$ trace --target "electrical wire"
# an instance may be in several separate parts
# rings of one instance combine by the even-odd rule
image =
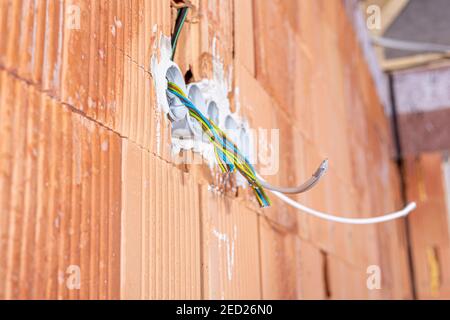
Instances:
[[[169,81],[168,86],[168,92],[178,97],[189,110],[189,115],[198,121],[201,125],[203,131],[214,146],[214,151],[219,167],[223,173],[232,172],[236,169],[245,177],[250,185],[253,189],[261,206],[265,207],[270,205],[270,200],[265,193],[264,188],[269,190],[280,199],[295,208],[309,214],[326,220],[340,223],[355,224],[371,224],[384,222],[393,220],[407,215],[416,208],[416,203],[412,202],[403,209],[396,212],[377,217],[367,218],[350,218],[340,217],[309,208],[287,197],[284,193],[295,194],[306,192],[315,186],[328,169],[328,160],[324,160],[316,171],[309,180],[297,187],[281,187],[273,186],[263,179],[254,169],[246,157],[242,155],[238,148],[214,122],[204,116],[187,97],[185,93],[175,84]],[[386,38],[378,37],[373,39],[374,43],[381,46],[398,49],[414,51],[427,51],[442,52],[448,55],[449,51],[449,46],[421,43],[417,43]],[[174,30],[171,41],[172,49],[171,59],[173,60],[175,55],[177,45],[180,34],[188,13],[189,5],[178,9]]]
[[[189,7],[181,7],[183,8],[179,8],[177,12],[177,16],[174,29],[171,40],[172,50],[171,60],[173,60],[175,55],[177,45],[180,34],[186,19],[188,13]]]
[[[319,218],[338,223],[354,224],[358,225],[379,223],[393,220],[407,215],[417,207],[414,202],[409,204],[402,210],[381,216],[369,218],[345,218],[322,212],[309,208],[291,199],[278,190],[294,193],[303,192],[310,189],[316,184],[326,171],[328,166],[328,161],[324,160],[317,170],[309,180],[301,186],[294,188],[287,188],[273,187],[262,179],[256,172],[252,166],[245,157],[243,157],[238,148],[214,122],[204,116],[187,97],[185,94],[176,84],[169,82],[168,87],[168,91],[178,97],[185,105],[189,109],[189,114],[201,124],[203,131],[214,145],[214,149],[219,166],[223,172],[232,172],[236,168],[247,180],[254,191],[261,206],[265,207],[270,205],[270,200],[265,193],[264,188],[268,189],[276,196],[288,204],[297,209]]]
[[[417,207],[415,202],[410,203],[402,210],[391,213],[381,216],[369,218],[350,218],[340,217],[330,214],[318,211],[307,207],[293,200],[280,192],[271,190],[272,193],[283,201],[295,208],[316,217],[326,220],[339,223],[352,224],[356,225],[373,224],[390,221],[399,218],[406,216]]]
[[[450,45],[446,45],[420,42],[408,41],[390,38],[373,36],[371,41],[376,45],[381,46],[387,48],[400,50],[422,52],[432,52],[437,53],[450,54]]]
[[[303,193],[309,190],[315,186],[319,181],[321,177],[325,174],[328,168],[328,161],[326,158],[317,169],[313,175],[307,181],[300,185],[296,187],[282,187],[274,186],[270,184],[266,181],[256,172],[256,176],[260,181],[262,186],[267,189],[280,192],[286,194],[296,194]]]
[[[247,158],[242,155],[238,148],[214,122],[204,116],[187,97],[185,93],[175,84],[169,81],[168,86],[168,92],[178,97],[188,109],[190,115],[200,123],[203,131],[214,146],[214,150],[219,166],[223,173],[232,172],[236,169],[246,178],[249,184],[253,189],[261,207],[265,207],[270,205],[270,200],[265,193],[264,188],[268,189],[276,196],[288,204],[297,209],[319,218],[334,222],[359,225],[366,224],[374,224],[393,220],[407,215],[416,208],[416,204],[413,202],[409,204],[402,210],[381,216],[369,218],[345,218],[322,212],[309,208],[291,199],[282,193],[299,193],[307,191],[313,187],[325,173],[328,167],[328,160],[324,160],[311,178],[299,187],[291,188],[275,187],[269,184],[254,170],[253,166],[249,163]]]
[[[256,176],[256,172],[253,167],[245,156],[243,156],[236,144],[230,140],[227,136],[211,119],[207,119],[195,106],[188,98],[184,92],[174,83],[169,81],[167,92],[179,98],[188,109],[189,115],[200,123],[203,131],[213,145],[217,161],[223,173],[232,172],[236,169],[244,176],[254,191],[257,199],[261,207],[265,207],[270,206],[271,203],[265,192],[264,188]]]

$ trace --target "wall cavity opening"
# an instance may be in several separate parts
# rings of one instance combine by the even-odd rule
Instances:
[[[186,72],[184,76],[185,83],[188,84],[192,82],[193,82],[194,78],[193,73],[190,65],[189,68]]]
[[[321,250],[322,260],[322,268],[323,282],[325,298],[330,299],[332,295],[330,283],[329,266],[328,255],[326,251]]]

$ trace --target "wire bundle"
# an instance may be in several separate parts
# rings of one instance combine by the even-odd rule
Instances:
[[[236,169],[244,176],[254,191],[257,199],[261,207],[265,207],[270,206],[271,202],[267,196],[264,189],[256,175],[255,170],[246,157],[242,155],[235,143],[231,141],[223,131],[212,121],[204,116],[188,98],[182,90],[177,85],[172,82],[168,82],[168,92],[178,97],[183,104],[188,108],[190,116],[198,121],[201,125],[203,133],[207,136],[208,140],[212,142],[214,146],[214,150],[217,161],[220,168],[223,173],[233,172]]]
[[[287,188],[272,186],[256,173],[253,167],[248,161],[246,157],[242,155],[238,148],[214,122],[204,116],[187,97],[183,91],[175,84],[169,81],[168,87],[167,91],[179,99],[189,110],[189,115],[200,123],[204,134],[213,143],[215,155],[218,163],[223,173],[233,172],[236,169],[244,176],[254,191],[260,205],[263,207],[269,206],[271,203],[264,190],[266,188],[283,201],[297,209],[312,215],[326,220],[340,223],[357,224],[373,224],[393,220],[407,215],[416,208],[416,203],[411,203],[402,210],[381,216],[369,218],[345,218],[322,212],[309,208],[295,201],[284,195],[284,193],[292,193],[296,194],[308,191],[313,187],[326,172],[328,165],[328,160],[324,161],[310,179],[300,186]],[[171,42],[172,46],[172,54],[171,59],[173,60],[181,30],[186,20],[189,8],[189,5],[179,7]]]
[[[175,24],[174,31],[172,35],[171,42],[172,48],[172,54],[171,59],[173,60],[174,58],[177,45],[180,33],[185,22],[188,13],[189,7],[178,8],[178,12]]]

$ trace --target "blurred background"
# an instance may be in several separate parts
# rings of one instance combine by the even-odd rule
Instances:
[[[449,230],[450,196],[450,63],[450,1],[442,0],[176,0],[0,0],[0,221],[0,299],[445,299],[450,298],[450,253]],[[417,209],[405,218],[374,225],[345,225],[309,216],[272,197],[272,207],[261,210],[250,188],[237,184],[234,177],[224,180],[218,168],[174,162],[170,120],[158,106],[150,60],[162,56],[159,39],[172,36],[179,8],[190,8],[178,41],[175,59],[187,84],[212,79],[226,84],[230,112],[253,129],[279,129],[279,153],[279,171],[265,178],[275,185],[295,185],[309,178],[323,159],[329,159],[329,170],[313,190],[291,198],[313,208],[349,218],[374,217],[403,208],[409,201],[417,201]],[[182,151],[183,156],[197,156],[192,150]]]

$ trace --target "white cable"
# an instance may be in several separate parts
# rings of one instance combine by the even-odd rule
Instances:
[[[376,45],[381,46],[387,48],[401,50],[411,51],[426,52],[430,52],[443,53],[445,54],[450,52],[450,45],[445,45],[430,43],[417,42],[401,40],[383,37],[376,37],[372,37],[372,42]]]
[[[286,194],[286,193],[291,194],[296,194],[303,193],[309,190],[315,186],[326,172],[328,168],[328,161],[326,158],[317,169],[310,179],[309,179],[301,185],[294,187],[280,187],[274,186],[270,184],[266,181],[256,172],[255,173],[262,186],[267,189],[280,192]]]
[[[330,221],[341,223],[352,224],[374,224],[388,221],[403,217],[407,215],[417,207],[415,202],[410,203],[403,209],[399,211],[381,216],[377,217],[367,218],[349,218],[339,217],[311,209],[291,199],[285,195],[279,192],[270,190],[271,192],[283,201],[295,208],[302,211],[314,216]]]

